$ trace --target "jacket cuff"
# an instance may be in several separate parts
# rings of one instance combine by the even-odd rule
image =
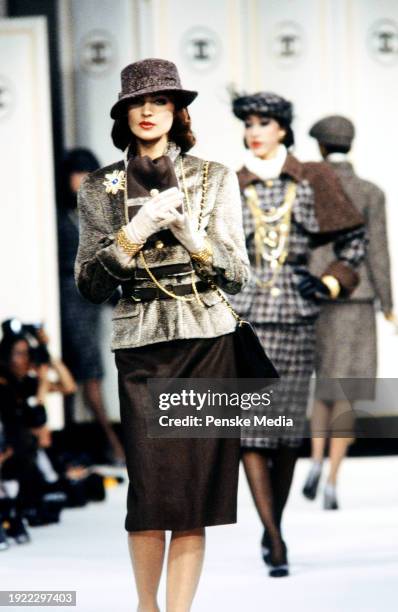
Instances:
[[[350,295],[355,289],[359,283],[359,275],[347,264],[341,261],[335,261],[328,265],[322,276],[326,275],[330,275],[336,278],[341,286],[342,290],[342,294],[346,296]]]
[[[96,258],[107,272],[112,276],[118,280],[123,281],[131,279],[137,267],[135,257],[130,256],[117,244],[113,240],[113,236],[107,240],[108,245],[99,250],[96,254]]]
[[[212,261],[208,264],[203,264],[196,261],[192,260],[193,265],[199,277],[205,280],[209,279],[215,282],[217,285],[228,293],[235,294],[241,290],[243,283],[243,279],[237,278],[233,271],[233,259],[224,250],[222,251],[208,239],[208,241],[212,250]]]

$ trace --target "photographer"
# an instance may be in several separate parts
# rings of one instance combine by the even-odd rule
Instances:
[[[48,393],[56,391],[65,394],[75,393],[76,386],[71,375],[62,362],[50,357],[47,347],[48,338],[41,326],[23,325],[15,319],[2,323],[3,337],[0,343],[0,418],[3,428],[2,471],[1,476],[3,493],[0,505],[1,518],[7,522],[6,534],[20,543],[29,539],[21,515],[27,516],[30,525],[46,524],[50,522],[58,522],[60,510],[66,498],[65,493],[46,500],[47,483],[58,478],[44,450],[51,445],[51,433],[47,425],[45,402]],[[55,372],[56,381],[50,380],[50,372]],[[13,494],[3,495],[9,488],[13,488]]]

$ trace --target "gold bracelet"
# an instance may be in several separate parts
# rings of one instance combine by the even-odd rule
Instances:
[[[116,233],[116,242],[124,251],[128,255],[132,257],[136,255],[139,252],[143,245],[143,243],[133,243],[128,237],[125,230],[125,225]]]
[[[334,276],[330,275],[324,275],[321,279],[323,283],[327,286],[330,292],[332,299],[336,299],[340,293],[341,287],[339,282]]]
[[[207,244],[204,248],[199,251],[190,253],[192,259],[198,263],[204,265],[206,265],[210,263],[212,258],[213,253],[211,248],[209,244],[207,242]]]

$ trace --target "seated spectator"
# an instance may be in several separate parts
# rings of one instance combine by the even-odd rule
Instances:
[[[75,392],[76,386],[71,374],[62,362],[49,356],[47,347],[48,339],[43,329],[32,330],[33,326],[21,326],[17,332],[13,331],[9,321],[3,324],[3,338],[0,344],[0,420],[2,424],[3,440],[1,451],[1,486],[0,504],[1,522],[6,524],[6,535],[14,538],[19,544],[30,540],[22,517],[27,516],[30,525],[45,524],[58,521],[60,510],[66,499],[65,492],[59,491],[59,496],[48,496],[48,474],[52,471],[48,461],[43,460],[42,450],[51,446],[51,433],[48,427],[45,406],[47,394],[54,391],[70,394]],[[49,375],[50,370],[56,373],[57,380],[51,381]]]

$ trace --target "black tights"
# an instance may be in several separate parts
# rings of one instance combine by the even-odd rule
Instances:
[[[274,551],[274,555],[277,559],[282,553],[281,523],[283,511],[287,501],[293,477],[294,469],[298,454],[298,449],[285,446],[281,446],[276,449],[266,449],[244,448],[242,454],[245,471],[253,498],[260,518],[269,535]]]

